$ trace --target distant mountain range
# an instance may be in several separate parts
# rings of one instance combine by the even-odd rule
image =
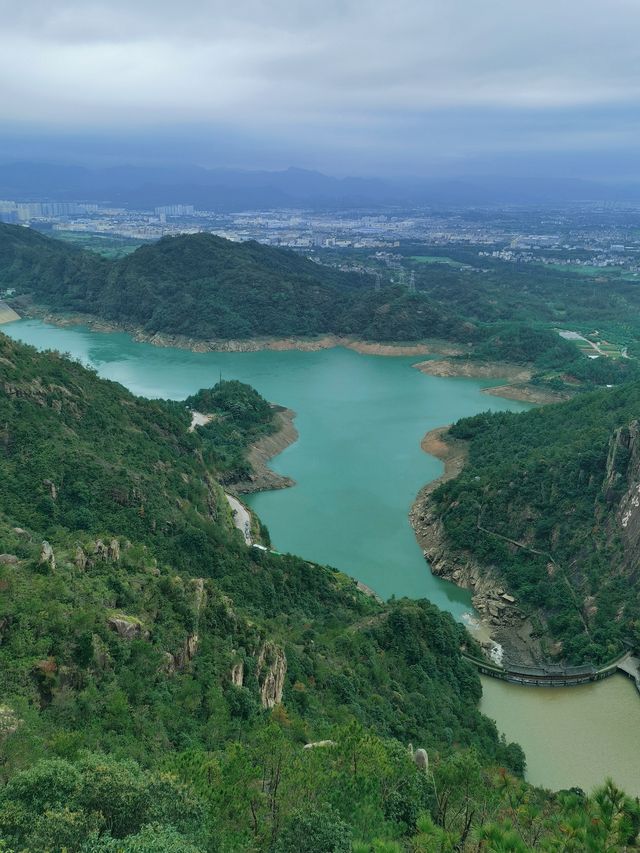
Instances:
[[[506,204],[556,204],[585,201],[640,201],[640,184],[608,184],[571,178],[559,179],[504,177],[491,176],[454,179],[427,179],[336,178],[314,171],[292,168],[281,171],[249,171],[225,169],[207,169],[196,166],[167,166],[161,167],[123,166],[100,168],[29,162],[16,162],[0,165],[0,198],[15,200],[91,201],[141,209],[170,204],[191,204],[202,210],[234,211],[276,208],[372,208],[421,205],[454,206]]]

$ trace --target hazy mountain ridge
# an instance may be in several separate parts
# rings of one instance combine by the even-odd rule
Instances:
[[[117,166],[100,168],[42,163],[19,162],[0,165],[0,197],[18,200],[90,201],[146,208],[169,204],[192,204],[203,210],[235,211],[271,208],[343,208],[426,205],[442,206],[579,202],[584,201],[640,201],[640,186],[629,182],[610,183],[574,178],[536,178],[498,175],[436,178],[413,177],[397,178],[353,177],[336,178],[308,169],[290,168],[278,171],[226,169],[208,169],[196,166]]]

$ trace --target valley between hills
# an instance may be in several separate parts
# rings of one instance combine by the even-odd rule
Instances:
[[[603,849],[632,849],[640,820],[637,802],[606,780],[594,794],[576,789],[552,793],[525,781],[526,758],[478,709],[482,685],[473,663],[484,651],[460,623],[423,597],[380,600],[362,593],[353,578],[318,561],[279,552],[258,512],[254,532],[266,550],[245,545],[224,494],[288,486],[292,481],[264,466],[274,454],[297,449],[292,412],[273,406],[247,383],[229,378],[172,399],[147,399],[53,351],[42,352],[0,334],[0,541],[2,667],[0,835],[8,849],[132,850],[295,850],[301,826],[321,834],[326,849],[471,850],[489,833],[516,838],[510,850],[560,849],[571,821],[579,850],[591,839]],[[182,237],[140,250],[114,266],[48,239],[0,227],[0,279],[17,287],[11,302],[73,317],[90,303],[110,331],[135,322],[153,344],[201,340],[203,357],[224,322],[225,357],[254,331],[238,321],[236,298],[253,305],[269,339],[283,342],[262,356],[284,357],[291,342],[307,338],[311,357],[325,356],[315,344],[352,342],[359,353],[404,355],[394,361],[413,378],[409,359],[436,352],[419,340],[448,340],[453,367],[419,368],[453,372],[419,380],[461,382],[475,370],[492,379],[490,360],[519,366],[505,378],[573,399],[524,411],[478,411],[425,438],[422,448],[445,461],[445,476],[421,493],[411,515],[433,568],[464,586],[473,578],[477,604],[504,630],[505,614],[515,608],[535,660],[600,664],[638,643],[637,577],[638,393],[632,357],[615,366],[619,383],[603,383],[551,329],[512,323],[464,331],[450,303],[448,315],[427,293],[376,290],[286,252]],[[190,432],[192,410],[212,416]],[[321,524],[320,504],[314,523],[326,540],[335,533]],[[185,259],[192,249],[193,277],[185,276]],[[141,298],[153,281],[159,282],[148,300]]]

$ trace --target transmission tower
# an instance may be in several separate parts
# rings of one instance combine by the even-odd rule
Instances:
[[[408,288],[409,292],[413,294],[416,293],[415,277],[415,273],[412,269],[410,276]]]
[[[374,273],[375,279],[375,291],[377,292],[381,290],[381,275],[378,271]]]

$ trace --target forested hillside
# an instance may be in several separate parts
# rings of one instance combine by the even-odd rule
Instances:
[[[370,275],[343,272],[290,251],[272,248],[253,241],[236,243],[206,233],[166,238],[120,257],[108,258],[26,228],[0,223],[0,288],[14,289],[18,307],[32,300],[58,312],[83,312],[171,340],[177,336],[189,340],[218,340],[335,334],[373,341],[399,342],[441,338],[462,347],[467,358],[524,364],[533,372],[533,383],[570,393],[639,378],[638,358],[586,358],[574,344],[560,338],[552,324],[596,323],[598,318],[618,332],[636,356],[638,332],[634,319],[638,301],[636,284],[611,281],[605,286],[573,281],[570,277],[524,274],[516,268],[487,270],[471,279],[467,271],[437,263],[422,270],[417,263],[417,292],[410,292],[403,284],[388,282],[377,291]]]
[[[57,310],[87,312],[115,322],[134,324],[149,333],[220,339],[332,333],[358,335],[371,340],[414,340],[430,336],[465,338],[469,333],[454,312],[434,305],[423,296],[409,294],[404,287],[387,288],[377,293],[369,276],[341,272],[313,262],[293,252],[271,248],[255,242],[236,243],[208,234],[165,238],[118,260],[109,260],[18,226],[0,224],[0,287],[11,287]]]
[[[604,661],[622,650],[625,638],[640,643],[640,601],[638,583],[640,528],[636,497],[640,482],[640,446],[638,442],[638,413],[640,409],[640,383],[631,383],[616,389],[587,395],[580,399],[519,414],[487,413],[461,420],[451,428],[451,436],[469,441],[469,460],[459,477],[442,485],[433,496],[452,549],[471,553],[475,559],[498,572],[524,606],[540,619],[540,631],[549,649],[574,663]]]
[[[357,591],[353,581],[330,569],[245,546],[232,521],[218,478],[233,471],[245,444],[270,426],[270,406],[248,387],[232,382],[201,393],[192,402],[212,410],[229,429],[189,431],[190,415],[184,404],[143,400],[58,355],[41,353],[0,336],[0,787],[0,846],[7,851],[117,851],[151,853],[258,850],[294,853],[304,837],[308,853],[356,850],[383,850],[513,850],[556,849],[570,820],[576,851],[592,840],[611,849],[633,846],[639,819],[637,806],[611,785],[593,799],[576,792],[552,797],[521,782],[522,751],[499,740],[493,724],[479,714],[480,679],[459,653],[470,641],[463,628],[426,601],[395,601],[384,606]],[[428,751],[428,773],[422,752],[411,758],[409,744]]]

